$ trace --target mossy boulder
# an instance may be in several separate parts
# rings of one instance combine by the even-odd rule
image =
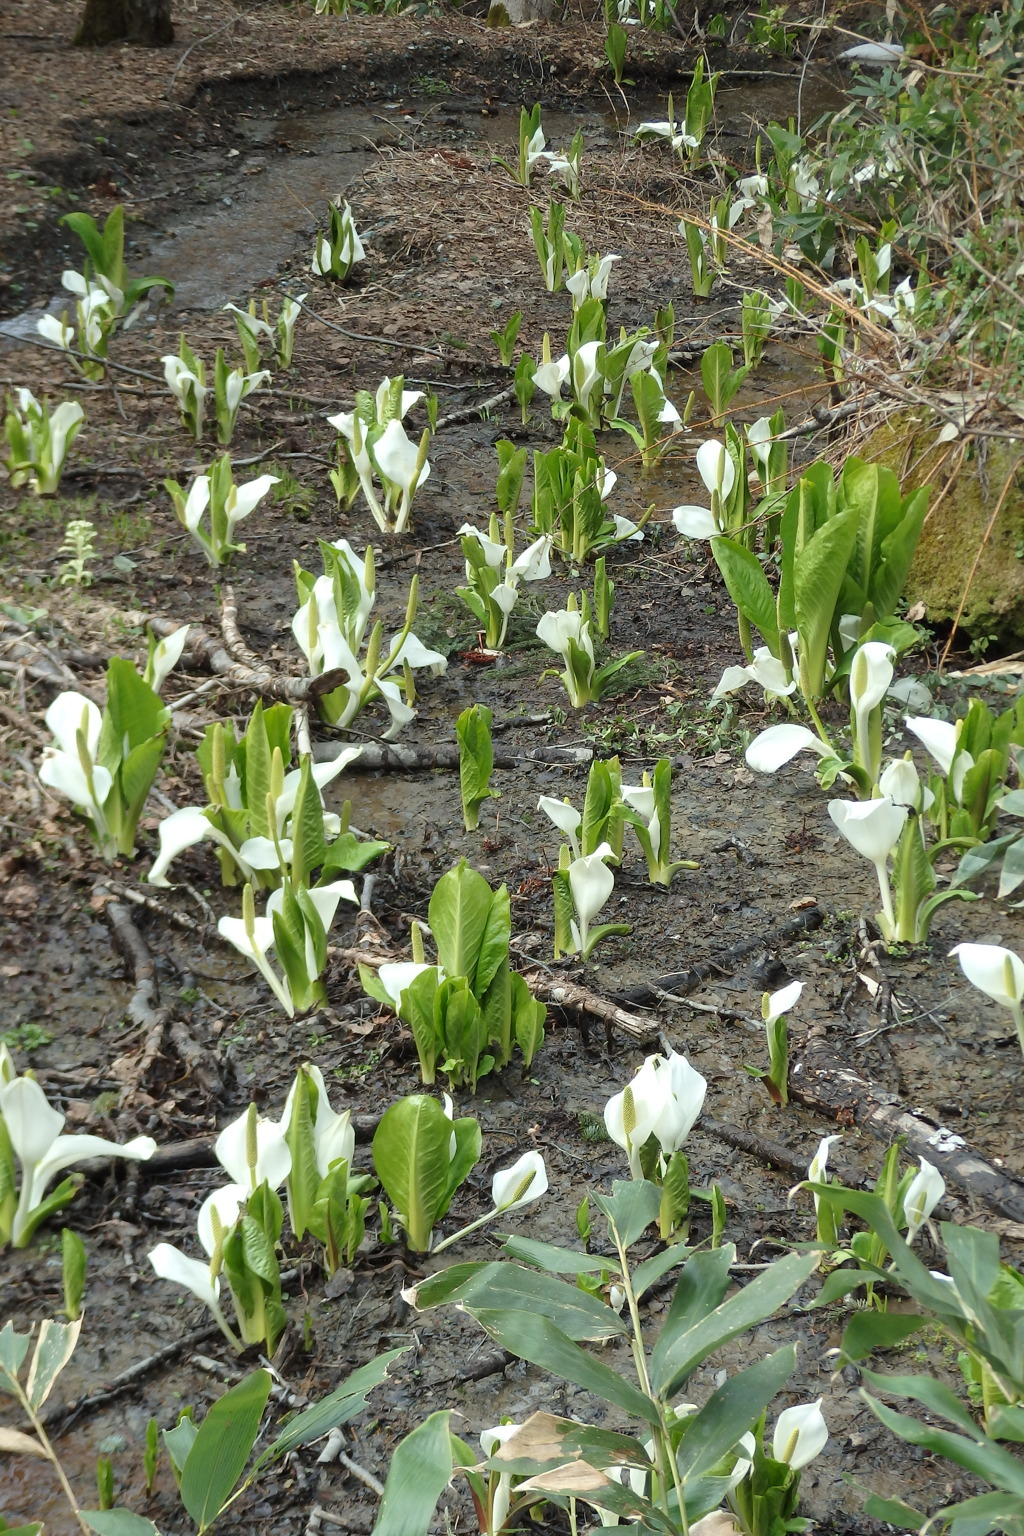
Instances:
[[[938,443],[939,422],[925,411],[906,411],[897,413],[856,449],[863,457],[887,463],[900,478],[904,494],[928,483],[932,488],[930,507],[904,592],[909,603],[923,605],[926,621],[953,621],[966,597],[958,628],[971,636],[1019,643],[1024,637],[1024,464],[1013,473],[1015,464],[1024,457],[1024,444],[982,438],[965,446],[962,440]],[[988,525],[1011,474],[1012,479],[987,538]]]

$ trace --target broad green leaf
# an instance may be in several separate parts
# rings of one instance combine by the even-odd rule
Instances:
[[[253,1372],[214,1403],[200,1426],[182,1469],[180,1491],[183,1504],[202,1534],[217,1518],[240,1478],[257,1437],[271,1387],[271,1374],[263,1369]]]
[[[307,1068],[300,1066],[297,1073],[292,1109],[285,1140],[291,1153],[291,1166],[288,1177],[289,1206],[293,1231],[296,1238],[301,1239],[308,1227],[320,1182],[310,1102],[310,1078]]]
[[[482,940],[487,927],[493,894],[487,881],[464,861],[442,876],[435,886],[428,906],[428,919],[437,949],[439,962],[447,977],[465,976],[474,984]]]
[[[404,1347],[383,1353],[354,1371],[329,1395],[294,1417],[254,1464],[249,1481],[266,1465],[300,1446],[311,1442],[351,1419],[365,1408],[367,1394],[387,1378],[388,1367],[407,1351]]]
[[[672,1397],[678,1392],[694,1369],[710,1354],[734,1337],[770,1317],[795,1293],[817,1267],[818,1254],[790,1254],[776,1262],[691,1328],[677,1332],[659,1356],[660,1338],[652,1362],[652,1384],[662,1398]]]
[[[450,1410],[440,1410],[431,1414],[415,1429],[401,1441],[393,1454],[373,1536],[426,1536],[432,1522],[437,1502],[452,1477],[453,1458],[449,1426]]]
[[[261,703],[256,704],[244,737],[245,748],[243,796],[249,815],[249,831],[251,836],[270,837],[270,828],[266,810],[267,797],[271,787],[271,767],[273,751]],[[287,752],[282,752],[282,760],[288,762]]]
[[[872,1494],[865,1503],[864,1508],[865,1514],[872,1518],[894,1526],[899,1529],[914,1531],[920,1531],[928,1521],[928,1516],[897,1500],[891,1500]]]
[[[71,1358],[77,1344],[82,1325],[80,1318],[65,1325],[49,1318],[41,1322],[35,1348],[26,1383],[26,1395],[31,1406],[37,1411],[46,1400],[59,1375]]]
[[[595,1205],[602,1211],[622,1246],[628,1249],[658,1217],[661,1201],[660,1189],[648,1180],[622,1180],[613,1182],[611,1197],[595,1191],[593,1197]]]
[[[394,1208],[401,1218],[410,1246],[417,1252],[428,1252],[431,1232],[445,1205],[448,1194],[449,1148],[452,1125],[439,1102],[424,1095],[412,1095],[399,1100],[386,1111],[373,1137],[372,1154],[377,1175]]]
[[[180,1475],[198,1433],[198,1427],[189,1415],[185,1414],[172,1429],[162,1431],[162,1437],[173,1467],[177,1479],[180,1484]]]
[[[905,499],[901,520],[881,543],[881,562],[874,572],[869,594],[877,619],[883,621],[892,615],[907,578],[920,537],[929,502],[930,487],[923,487]]]
[[[711,540],[711,549],[730,596],[738,610],[759,630],[773,656],[779,656],[779,631],[775,597],[768,582],[761,564],[756,555],[741,544],[729,538],[717,537]]]
[[[687,1479],[708,1471],[733,1448],[788,1380],[796,1366],[796,1344],[790,1344],[728,1379],[715,1392],[686,1427],[677,1458],[680,1476]]]
[[[90,1529],[99,1536],[161,1536],[158,1527],[150,1520],[123,1508],[114,1508],[98,1511],[81,1510],[79,1513]]]
[[[313,871],[320,866],[324,853],[324,827],[322,803],[319,789],[312,776],[311,758],[307,756],[302,759],[299,781],[291,818],[291,839],[293,844],[292,877],[296,883],[311,884]]]
[[[862,1377],[874,1389],[892,1397],[905,1398],[918,1402],[932,1414],[944,1418],[969,1435],[974,1436],[983,1435],[968,1409],[950,1388],[935,1378],[923,1375],[883,1375],[865,1370]]]
[[[620,1268],[617,1259],[593,1255],[576,1250],[564,1249],[552,1244],[512,1235],[505,1238],[503,1247],[513,1258],[550,1273],[588,1273],[606,1270],[618,1275]]]
[[[1024,1531],[1024,1499],[1010,1493],[995,1492],[969,1499],[940,1511],[935,1518],[951,1519],[950,1536],[986,1536],[990,1530],[999,1530],[1018,1536]]]
[[[818,529],[796,558],[793,575],[794,609],[799,642],[798,654],[803,691],[808,697],[816,698],[821,695],[831,627],[846,567],[856,534],[857,516],[854,508],[835,516]]]
[[[456,724],[459,753],[460,786],[465,825],[468,831],[476,830],[479,824],[479,813],[484,802],[494,794],[490,787],[490,779],[493,769],[493,750],[491,734],[492,711],[484,705],[475,704],[470,706],[459,715]],[[466,539],[466,543],[476,543],[479,547],[479,541]]]
[[[493,894],[487,889],[491,899],[480,941],[475,970],[461,973],[468,975],[476,998],[482,998],[503,961],[508,961],[511,932],[510,899],[506,884],[502,884]]]
[[[654,1424],[658,1423],[658,1410],[654,1403],[617,1371],[584,1349],[570,1338],[547,1317],[533,1312],[508,1310],[492,1311],[473,1308],[473,1314],[495,1342],[518,1357],[540,1366],[554,1375],[592,1392],[628,1414]]]
[[[457,1146],[448,1166],[445,1196],[438,1216],[443,1216],[447,1213],[452,1197],[480,1159],[482,1140],[479,1122],[474,1117],[462,1117],[455,1121],[451,1129]]]
[[[327,845],[323,860],[322,872],[319,883],[325,883],[329,875],[338,870],[348,873],[357,873],[389,850],[392,844],[378,840],[357,838],[352,832],[346,832]]]
[[[496,1261],[485,1265],[455,1266],[421,1283],[415,1290],[415,1305],[421,1309],[456,1301],[462,1309],[474,1315],[505,1309],[546,1316],[568,1337],[575,1340],[604,1340],[627,1332],[626,1326],[616,1312],[598,1298],[547,1273],[509,1262]]]
[[[107,707],[105,712],[109,717],[119,758],[163,730],[169,718],[169,711],[155,692],[141,677],[132,663],[121,657],[113,657],[107,667]]]
[[[439,988],[439,970],[433,966],[415,976],[409,986],[402,992],[399,1003],[402,1020],[411,1030],[419,1057],[422,1080],[428,1085],[434,1082],[436,1065],[443,1048],[436,1023],[435,1001]],[[392,1000],[383,988],[375,974],[362,965],[360,973],[366,992],[393,1007]]]

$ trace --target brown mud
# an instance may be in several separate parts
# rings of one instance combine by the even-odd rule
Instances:
[[[743,1066],[764,1064],[760,993],[797,977],[807,984],[791,1023],[795,1059],[808,1027],[822,1024],[837,1057],[1020,1178],[1024,1173],[1017,1049],[997,1011],[968,989],[948,951],[964,937],[1021,946],[1021,917],[990,900],[941,910],[928,945],[880,960],[899,1007],[880,1015],[866,985],[860,919],[878,904],[870,871],[837,836],[809,767],[754,778],[741,747],[766,721],[751,704],[707,705],[721,671],[740,655],[731,608],[711,562],[673,533],[670,508],[702,497],[692,452],[710,429],[703,400],[656,470],[644,477],[623,435],[601,441],[619,476],[614,509],[634,518],[655,503],[646,539],[608,557],[616,588],[610,654],[644,651],[609,699],[574,713],[533,632],[540,613],[586,583],[562,567],[514,611],[504,658],[490,668],[473,664],[474,624],[451,594],[463,574],[456,529],[491,512],[498,438],[546,448],[558,434],[537,408],[525,430],[514,405],[440,429],[407,541],[378,536],[361,504],[340,513],[327,478],[335,438],[324,417],[391,372],[439,393],[441,415],[484,401],[508,384],[487,333],[521,308],[525,349],[565,334],[569,299],[544,292],[529,235],[529,195],[491,162],[514,154],[520,102],[542,101],[548,138],[561,146],[583,124],[586,191],[567,219],[591,250],[617,251],[609,324],[636,326],[672,299],[682,360],[667,384],[680,409],[700,375],[690,358],[719,335],[735,335],[740,291],[766,275],[738,263],[709,302],[693,300],[676,218],[707,193],[660,145],[632,147],[624,105],[606,85],[598,29],[545,27],[492,35],[469,18],[340,21],[258,5],[185,57],[224,17],[183,11],[172,50],[74,53],[63,9],[19,3],[5,15],[5,31],[35,33],[4,142],[12,171],[46,172],[98,214],[123,197],[133,218],[132,269],[175,277],[178,299],[117,340],[115,385],[75,391],[88,413],[56,505],[0,491],[4,613],[74,662],[81,687],[96,692],[105,654],[140,654],[139,614],[220,629],[217,580],[176,523],[161,479],[185,479],[208,459],[182,432],[160,378],[159,355],[176,350],[180,329],[203,357],[237,345],[224,302],[308,290],[292,367],[243,408],[231,453],[290,479],[243,527],[247,548],[231,573],[245,643],[288,674],[303,670],[288,628],[295,605],[291,560],[316,570],[321,537],[379,549],[378,606],[389,633],[400,626],[410,573],[421,578],[420,638],[449,654],[448,673],[422,682],[418,716],[401,743],[451,745],[457,713],[476,700],[493,708],[498,749],[523,761],[499,773],[478,834],[464,833],[454,772],[343,774],[328,799],[351,799],[353,823],[395,845],[379,867],[372,908],[389,942],[401,948],[437,877],[461,856],[511,891],[516,955],[549,964],[557,835],[535,806],[541,793],[582,799],[586,771],[525,761],[542,743],[619,754],[629,782],[663,755],[673,760],[673,851],[700,863],[665,890],[648,885],[640,851],[630,845],[607,916],[634,926],[598,948],[583,978],[602,997],[710,961],[702,990],[658,1004],[655,1030],[708,1078],[707,1116],[783,1144],[799,1169],[824,1135],[844,1130],[832,1161],[841,1179],[873,1178],[882,1144],[796,1105],[779,1111]],[[5,798],[0,826],[0,1026],[21,1068],[31,1065],[73,1129],[176,1143],[215,1132],[250,1101],[275,1114],[301,1061],[320,1064],[336,1106],[366,1117],[419,1084],[410,1037],[363,994],[350,965],[332,965],[325,1010],[288,1023],[235,952],[139,907],[161,990],[225,1085],[211,1098],[169,1044],[141,1082],[130,1071],[142,1037],[125,1019],[134,984],[113,944],[96,886],[110,876],[67,807],[41,791],[34,774],[52,689],[17,671],[0,674]],[[56,1435],[58,1448],[87,1505],[96,1453],[111,1454],[121,1498],[170,1533],[188,1530],[165,1463],[152,1501],[142,1495],[142,1447],[150,1414],[167,1428],[186,1404],[202,1411],[238,1368],[195,1304],[152,1275],[145,1254],[159,1240],[193,1247],[195,1210],[218,1176],[195,1165],[92,1174],[67,1216],[90,1250],[86,1329],[57,1397],[71,1403],[175,1340],[181,1351]],[[411,1350],[352,1431],[346,1454],[382,1481],[397,1440],[435,1407],[454,1407],[462,1437],[540,1408],[592,1417],[594,1403],[531,1367],[496,1367],[488,1339],[456,1313],[411,1314],[399,1292],[431,1263],[406,1260],[372,1238],[351,1272],[331,1282],[290,1249],[289,1333],[278,1363],[285,1382],[312,1402],[379,1349]],[[575,1242],[572,1212],[587,1186],[626,1176],[617,1148],[594,1135],[594,1118],[640,1062],[643,1051],[594,1022],[552,1009],[546,1042],[525,1079],[516,1063],[458,1103],[482,1121],[484,1157],[456,1200],[449,1229],[486,1210],[491,1173],[535,1144],[547,1159],[552,1193],[516,1218],[515,1229],[551,1241]],[[803,1510],[823,1533],[868,1532],[860,1487],[935,1506],[967,1491],[960,1473],[890,1439],[831,1360],[844,1314],[805,1312],[814,1291],[714,1359],[690,1384],[701,1401],[717,1375],[796,1337],[802,1346],[786,1403],[822,1395],[832,1439],[804,1478]],[[5,312],[23,315],[0,354],[5,380],[59,398],[70,391],[60,361],[23,343],[73,250],[56,217],[68,202],[25,181],[25,212],[7,211]],[[759,1262],[814,1234],[808,1198],[787,1199],[794,1179],[696,1125],[689,1146],[694,1184],[721,1185],[740,1262]],[[314,1447],[279,1469],[224,1518],[224,1529],[301,1536],[319,1505],[346,1531],[370,1531],[377,1499],[340,1466],[317,1466]],[[718,97],[719,152],[741,165],[754,125],[796,111],[799,66],[734,55]],[[59,1224],[50,1224],[27,1251],[0,1258],[1,1313],[21,1326],[61,1307]],[[811,357],[775,341],[735,403],[738,422],[784,406],[794,422],[823,391]],[[309,276],[309,252],[326,197],[344,191],[371,240],[356,281],[334,293]],[[72,1531],[69,1514],[38,1463],[3,1459],[0,1512],[9,1523],[42,1518],[51,1536]],[[654,37],[632,65],[631,119],[664,115],[660,89],[687,79],[694,49]],[[165,902],[197,922],[233,908],[209,848],[183,855]],[[59,586],[63,524],[78,515],[98,525],[92,586]],[[171,747],[158,788],[173,806],[202,802],[192,732]],[[826,915],[821,926],[722,964],[734,945],[768,935],[814,900]],[[112,876],[141,891],[164,806],[151,800],[136,861]],[[189,707],[208,719],[248,716],[250,696],[215,692]],[[804,113],[836,103],[836,76],[807,80]],[[948,1215],[987,1222],[991,1214],[950,1188]],[[350,945],[353,924],[342,908],[331,940]],[[459,1249],[458,1259],[494,1252],[486,1237]],[[204,681],[174,674],[169,701]],[[942,1351],[925,1344],[930,1369],[951,1371]],[[456,1495],[452,1529],[471,1529]],[[957,693],[930,680],[944,705]]]

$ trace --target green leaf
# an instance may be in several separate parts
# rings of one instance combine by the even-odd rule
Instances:
[[[687,1424],[677,1457],[679,1473],[684,1480],[708,1471],[732,1449],[790,1377],[796,1365],[796,1344],[790,1344],[728,1379],[716,1390],[694,1418]]]
[[[837,602],[857,529],[857,511],[853,508],[834,516],[814,533],[795,560],[793,575],[794,609],[799,642],[798,653],[802,689],[806,696],[816,700],[822,693],[829,640]]]
[[[484,705],[474,704],[462,712],[457,718],[456,727],[459,749],[460,786],[465,826],[467,831],[476,830],[479,824],[479,815],[482,804],[496,793],[490,789],[490,779],[493,769],[493,750],[491,734],[492,711]]]
[[[440,1410],[431,1414],[398,1445],[392,1458],[373,1536],[426,1536],[432,1521],[437,1502],[452,1477],[453,1457],[449,1428],[450,1410]]]
[[[602,1211],[623,1247],[628,1249],[658,1217],[662,1194],[657,1186],[646,1180],[626,1180],[613,1182],[611,1197],[593,1191],[594,1204]]]
[[[482,999],[502,963],[508,961],[511,932],[510,900],[507,888],[503,883],[493,894],[484,882],[491,899],[481,937],[475,971],[461,973],[468,975],[474,993],[478,999]]]
[[[625,1334],[627,1327],[613,1309],[588,1292],[545,1273],[515,1263],[496,1261],[485,1265],[456,1266],[432,1277],[415,1288],[415,1305],[421,1309],[456,1301],[462,1309],[474,1315],[505,1310],[543,1316],[556,1325],[569,1339],[598,1341]]]
[[[881,543],[881,562],[873,574],[869,594],[877,620],[883,622],[892,615],[907,578],[919,540],[929,503],[930,487],[925,486],[905,499],[901,520]]]
[[[31,1342],[31,1333],[19,1334],[15,1332],[13,1325],[9,1320],[0,1332],[0,1370],[10,1381],[15,1382]]]
[[[428,921],[435,940],[440,965],[448,977],[465,976],[474,985],[481,945],[487,928],[493,894],[487,881],[464,861],[441,877],[433,889],[428,909]]]
[[[345,832],[328,845],[324,854],[322,870],[319,883],[326,883],[330,875],[339,870],[348,873],[358,873],[369,864],[390,850],[391,844],[383,841],[357,838],[352,832]]]
[[[928,1516],[897,1500],[891,1500],[872,1494],[865,1503],[864,1511],[869,1517],[905,1530],[920,1531],[928,1521]]]
[[[81,1301],[84,1289],[88,1262],[85,1246],[80,1236],[70,1228],[63,1228],[62,1233],[62,1273],[65,1308],[65,1314],[70,1321],[76,1321],[81,1312]]]
[[[302,759],[300,777],[291,818],[290,830],[293,847],[291,872],[294,882],[310,884],[314,870],[320,866],[324,856],[324,831],[323,810],[320,791],[312,776],[312,759],[308,755]]]
[[[408,1350],[404,1347],[385,1352],[354,1371],[329,1395],[294,1417],[272,1443],[258,1458],[247,1481],[251,1481],[267,1465],[300,1446],[310,1443],[349,1420],[364,1409],[368,1393],[386,1379],[389,1366]]]
[[[709,1314],[689,1328],[675,1330],[664,1348],[660,1337],[652,1361],[652,1383],[660,1397],[675,1396],[695,1368],[709,1355],[734,1337],[770,1317],[795,1293],[817,1267],[818,1254],[789,1254],[775,1262],[741,1290],[724,1301]]]
[[[876,1350],[895,1347],[925,1326],[928,1319],[920,1315],[901,1313],[880,1313],[869,1310],[854,1314],[844,1331],[841,1348],[842,1363],[852,1363],[868,1357]]]
[[[213,1404],[199,1428],[182,1470],[180,1491],[183,1504],[199,1528],[200,1536],[220,1514],[242,1473],[257,1437],[272,1383],[270,1372],[257,1369]]]
[[[112,728],[117,762],[129,751],[148,741],[164,729],[169,719],[169,711],[154,690],[141,677],[132,663],[121,657],[113,657],[107,667],[107,706],[105,712]],[[112,766],[105,755],[101,744],[100,755],[106,767]]]
[[[657,1406],[617,1371],[589,1353],[572,1340],[547,1317],[533,1312],[474,1310],[473,1314],[496,1343],[518,1357],[540,1366],[554,1375],[595,1394],[630,1415],[655,1425],[660,1421]]]
[[[902,1439],[947,1458],[995,1486],[1020,1497],[1024,1497],[1024,1464],[989,1439],[972,1439],[924,1424],[914,1417],[895,1412],[862,1390],[861,1395],[879,1420]],[[888,1389],[888,1384],[883,1377],[881,1385]]]
[[[301,1066],[297,1072],[291,1113],[285,1139],[291,1153],[291,1166],[288,1178],[289,1207],[295,1239],[301,1239],[309,1226],[313,1207],[316,1200],[320,1182],[310,1101],[311,1080],[307,1067]]]
[[[676,1286],[665,1321],[653,1352],[652,1371],[659,1372],[665,1354],[673,1340],[687,1333],[719,1306],[725,1297],[730,1284],[730,1267],[737,1257],[734,1245],[726,1244],[716,1249],[700,1251],[689,1258]]]
[[[716,537],[711,540],[711,549],[731,598],[739,611],[759,629],[769,649],[775,657],[779,654],[779,633],[775,599],[760,562],[755,554],[740,543],[726,537]]]
[[[175,1475],[180,1485],[180,1475],[198,1433],[198,1427],[187,1412],[173,1428],[162,1432],[162,1437],[170,1458]]]
[[[632,1273],[632,1282],[635,1296],[639,1300],[647,1290],[673,1268],[686,1263],[692,1252],[682,1244],[675,1244],[667,1247],[661,1252],[638,1265]]]
[[[270,828],[266,811],[267,796],[271,787],[271,768],[273,748],[270,742],[262,705],[257,703],[249,722],[244,739],[245,750],[243,796],[249,815],[249,831],[251,836],[270,837]],[[287,752],[282,752],[282,759],[287,763]]]
[[[589,1254],[576,1250],[565,1249],[540,1241],[512,1235],[506,1237],[503,1244],[504,1250],[514,1258],[550,1273],[594,1273],[606,1270],[619,1274],[620,1268],[617,1259]]]
[[[919,1403],[931,1413],[947,1420],[969,1435],[983,1435],[968,1409],[950,1388],[940,1381],[930,1376],[881,1375],[865,1370],[861,1375],[874,1388],[891,1396],[910,1399]]]
[[[480,1159],[482,1140],[479,1122],[474,1117],[463,1117],[454,1121],[451,1129],[455,1139],[456,1147],[448,1165],[445,1196],[438,1216],[446,1214],[453,1196]]]
[[[372,1152],[376,1173],[396,1212],[401,1216],[409,1244],[417,1252],[428,1252],[431,1233],[448,1200],[449,1147],[452,1125],[439,1101],[423,1095],[412,1095],[399,1100],[386,1111],[373,1137]]]
[[[158,1527],[150,1520],[123,1508],[114,1508],[106,1510],[96,1511],[80,1510],[79,1514],[91,1530],[99,1536],[161,1536]]]

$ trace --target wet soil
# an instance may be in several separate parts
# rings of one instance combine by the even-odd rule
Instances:
[[[738,263],[709,302],[693,300],[675,221],[708,194],[660,145],[632,148],[623,101],[599,88],[600,34],[545,27],[492,35],[475,23],[322,19],[260,6],[182,59],[224,17],[186,12],[173,51],[74,53],[56,6],[12,7],[4,27],[39,31],[38,84],[19,75],[18,129],[5,124],[11,169],[46,168],[96,213],[125,196],[134,215],[132,265],[176,280],[176,302],[117,339],[115,386],[73,389],[59,362],[24,343],[71,253],[55,220],[67,200],[26,191],[25,213],[11,214],[3,376],[54,398],[74,395],[88,413],[57,503],[32,502],[0,486],[4,611],[70,658],[82,687],[96,692],[105,654],[140,654],[141,614],[220,628],[217,580],[177,525],[160,480],[195,473],[208,459],[179,428],[157,362],[183,331],[200,356],[237,343],[221,305],[282,287],[311,295],[298,325],[294,365],[244,407],[231,453],[289,479],[244,525],[247,548],[231,572],[245,643],[289,674],[302,670],[288,627],[295,604],[291,560],[316,570],[321,537],[379,549],[378,606],[389,632],[400,625],[411,573],[421,580],[417,634],[450,657],[446,675],[424,681],[408,744],[451,745],[457,712],[475,700],[493,708],[499,747],[520,763],[499,773],[478,834],[464,833],[455,773],[347,773],[329,791],[332,806],[349,797],[355,825],[395,845],[380,867],[372,907],[386,941],[400,949],[439,875],[462,855],[511,893],[516,955],[547,964],[552,942],[550,874],[558,839],[535,805],[541,793],[582,799],[586,771],[527,762],[538,744],[618,752],[629,781],[663,755],[674,762],[673,849],[699,863],[665,891],[648,885],[639,849],[629,848],[607,915],[634,926],[597,950],[583,978],[601,996],[709,961],[705,988],[657,1006],[662,1042],[685,1052],[709,1081],[707,1115],[782,1143],[800,1167],[835,1124],[796,1105],[780,1112],[742,1067],[763,1062],[760,993],[797,977],[807,984],[792,1023],[794,1057],[811,1025],[823,1025],[839,1059],[1022,1177],[1017,1046],[946,955],[962,937],[1021,945],[1021,916],[990,901],[942,909],[928,945],[881,959],[900,1007],[881,1016],[865,986],[860,921],[878,902],[870,871],[837,836],[809,768],[754,779],[741,748],[765,720],[752,708],[707,705],[721,671],[739,656],[731,606],[704,552],[675,537],[670,508],[702,497],[692,453],[710,430],[704,400],[654,472],[644,476],[621,435],[601,442],[619,476],[614,509],[632,517],[655,503],[646,539],[608,557],[616,587],[611,652],[644,651],[604,703],[573,713],[533,632],[539,614],[587,581],[564,568],[517,608],[498,664],[473,664],[474,625],[451,594],[462,573],[456,529],[490,513],[499,437],[545,448],[557,432],[536,410],[525,429],[514,404],[440,429],[407,540],[380,537],[360,504],[340,513],[327,478],[335,437],[324,418],[390,372],[438,392],[443,417],[507,387],[488,332],[522,309],[521,344],[537,355],[544,331],[565,335],[568,297],[544,293],[529,235],[529,196],[492,163],[514,152],[519,101],[541,99],[550,141],[585,128],[585,194],[567,220],[591,250],[618,251],[608,321],[633,327],[671,298],[683,357],[667,384],[680,409],[700,375],[686,357],[736,328],[740,291],[766,274]],[[252,1099],[275,1114],[301,1061],[320,1064],[336,1105],[368,1117],[419,1083],[409,1036],[364,995],[349,965],[331,966],[326,1009],[289,1024],[235,952],[167,919],[175,907],[198,923],[233,908],[209,849],[192,849],[174,868],[183,885],[137,918],[167,1000],[224,1079],[223,1093],[208,1094],[170,1046],[138,1081],[139,1032],[125,1021],[132,988],[94,888],[108,875],[69,809],[42,792],[34,775],[52,690],[19,672],[0,674],[5,798],[0,826],[0,1028],[77,1130],[175,1143],[214,1133]],[[167,1428],[186,1403],[201,1411],[238,1369],[195,1305],[152,1276],[145,1253],[161,1239],[192,1247],[196,1209],[219,1175],[187,1163],[159,1171],[113,1169],[89,1176],[69,1215],[91,1255],[86,1328],[58,1392],[69,1403],[176,1340],[181,1348],[130,1388],[61,1431],[57,1447],[84,1496],[98,1451],[112,1455],[121,1497],[170,1533],[187,1530],[165,1465],[150,1501],[142,1494],[142,1447],[150,1414]],[[541,1407],[591,1417],[601,1409],[531,1367],[496,1368],[484,1335],[454,1313],[411,1314],[399,1291],[431,1266],[380,1244],[374,1233],[351,1272],[331,1284],[295,1243],[288,1244],[290,1330],[278,1364],[288,1385],[312,1402],[379,1350],[405,1344],[411,1352],[354,1428],[347,1455],[382,1480],[396,1441],[433,1408],[456,1408],[462,1436]],[[536,1144],[547,1159],[552,1194],[515,1220],[516,1231],[574,1243],[573,1211],[585,1189],[625,1175],[616,1147],[594,1136],[594,1120],[643,1055],[592,1022],[552,1010],[546,1043],[525,1079],[516,1063],[458,1104],[483,1124],[484,1157],[455,1202],[449,1229],[484,1211],[493,1170]],[[805,1312],[813,1286],[793,1309],[714,1358],[690,1385],[700,1402],[717,1375],[796,1337],[802,1348],[786,1402],[823,1394],[832,1440],[804,1477],[804,1510],[823,1532],[869,1532],[858,1485],[934,1506],[964,1493],[955,1471],[890,1440],[830,1361],[844,1314]],[[787,1200],[794,1172],[773,1170],[697,1125],[689,1144],[694,1182],[722,1187],[740,1262],[757,1262],[814,1232],[807,1199]],[[224,1528],[298,1536],[319,1504],[352,1533],[373,1527],[375,1496],[339,1466],[320,1466],[305,1451],[224,1517]],[[799,67],[737,56],[718,97],[719,152],[741,164],[754,124],[796,110]],[[55,1313],[62,1301],[58,1228],[50,1227],[25,1252],[0,1258],[3,1312],[21,1324]],[[823,391],[810,355],[775,341],[735,403],[738,422],[784,405],[795,421]],[[326,196],[344,191],[371,240],[355,282],[334,292],[309,277],[309,251]],[[166,804],[202,803],[192,728],[176,737],[141,832],[139,857],[113,874],[140,891]],[[4,1460],[0,1512],[9,1522],[41,1518],[54,1536],[73,1527],[37,1464]],[[693,51],[653,38],[631,117],[664,115],[654,84],[674,81]],[[59,586],[63,525],[77,515],[97,523],[92,586]],[[840,1178],[872,1177],[883,1147],[849,1127],[832,1157]],[[813,900],[826,913],[821,927],[722,962],[737,941],[764,938]],[[252,699],[226,691],[191,703],[194,720],[247,717]],[[810,72],[802,110],[815,113],[838,101],[835,79]],[[986,1211],[951,1193],[949,1215],[986,1221]],[[484,1238],[457,1250],[459,1260],[495,1251]],[[353,928],[343,909],[331,938],[347,946]],[[169,701],[203,682],[174,675]],[[930,680],[940,702],[955,703],[956,687]],[[455,1497],[452,1528],[472,1528]],[[68,112],[46,116],[51,87]],[[354,740],[382,725],[362,716]]]

